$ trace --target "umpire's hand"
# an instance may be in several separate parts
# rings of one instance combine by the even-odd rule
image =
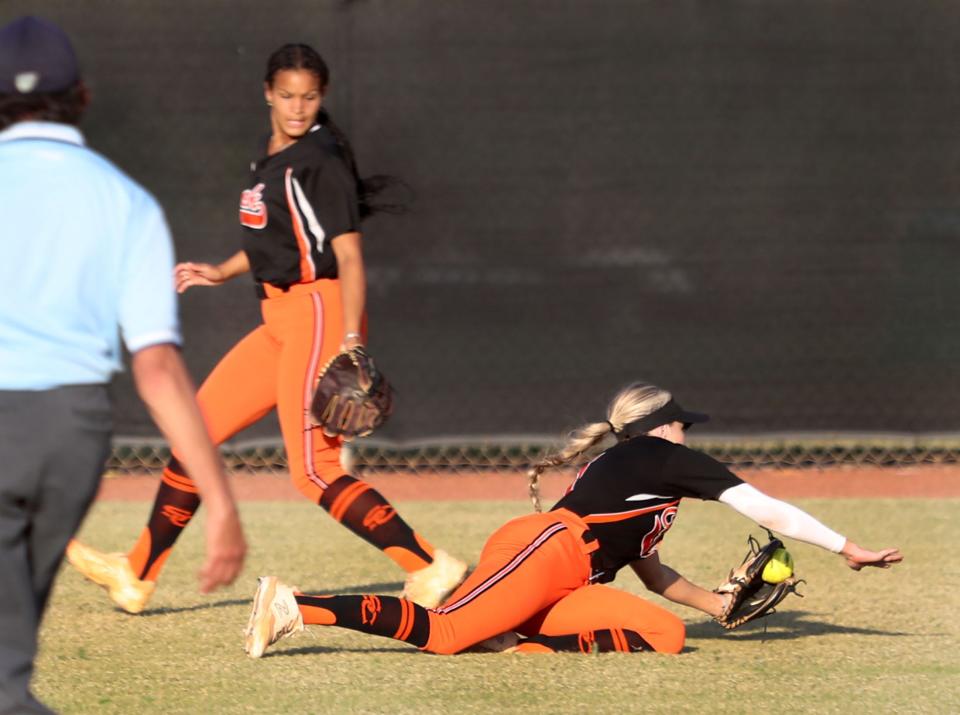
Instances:
[[[208,511],[206,526],[206,559],[198,573],[201,592],[207,593],[221,586],[228,585],[233,582],[242,570],[247,547],[242,530],[238,513],[234,505],[230,503],[225,505],[207,505]]]

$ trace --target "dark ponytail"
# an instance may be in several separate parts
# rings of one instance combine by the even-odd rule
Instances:
[[[360,218],[363,219],[377,212],[396,214],[404,213],[407,208],[405,204],[385,203],[375,203],[370,200],[388,187],[402,184],[401,180],[394,176],[378,174],[361,179],[357,166],[351,143],[346,135],[332,119],[327,111],[321,108],[317,118],[318,122],[329,130],[338,143],[346,161],[356,181]]]
[[[378,212],[398,214],[406,212],[406,205],[399,203],[388,204],[382,203],[375,203],[371,200],[385,189],[403,183],[398,178],[387,175],[374,175],[364,178],[360,177],[351,143],[346,135],[333,121],[327,109],[321,108],[317,117],[317,122],[327,128],[337,141],[346,162],[355,179],[358,198],[359,216],[363,219]],[[277,73],[281,71],[302,69],[312,72],[317,76],[322,89],[326,90],[330,76],[329,69],[322,57],[310,46],[303,44],[287,44],[275,51],[268,60],[264,81],[271,87]]]

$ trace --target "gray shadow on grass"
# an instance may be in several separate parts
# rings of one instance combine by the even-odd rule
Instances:
[[[263,658],[274,657],[287,657],[345,653],[359,653],[367,654],[380,653],[406,655],[413,654],[421,657],[424,655],[419,650],[412,646],[359,648],[352,647],[307,646],[309,647],[287,648],[281,650],[269,651],[262,656]]]
[[[346,647],[342,648],[321,646],[308,646],[310,647],[291,648],[265,653],[263,657],[298,656],[345,653],[389,653],[406,655],[413,654],[420,656],[448,657],[469,656],[492,657],[504,657],[503,653],[491,652],[469,652],[465,651],[451,656],[442,656],[430,653],[424,653],[413,647],[393,647],[352,648]],[[686,654],[698,652],[698,648],[685,645],[682,652]],[[642,657],[641,653],[636,653],[636,657]],[[572,655],[567,652],[562,655]]]
[[[687,625],[687,638],[702,639],[714,639],[723,638],[738,641],[768,641],[789,640],[806,637],[839,634],[874,636],[912,636],[917,634],[906,632],[848,626],[815,620],[808,613],[800,610],[776,613],[741,626],[729,632],[713,621],[706,621]]]
[[[183,613],[202,610],[242,605],[250,605],[253,599],[251,594],[251,598],[241,599],[229,599],[178,607],[166,607],[150,608],[136,615],[140,617],[149,617]],[[116,608],[117,611],[123,613],[122,609]]]

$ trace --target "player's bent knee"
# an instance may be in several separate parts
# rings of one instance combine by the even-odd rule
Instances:
[[[340,478],[345,476],[337,464],[321,471],[315,470],[313,474],[309,476],[302,470],[295,471],[291,468],[291,479],[297,490],[313,503],[320,504],[325,494]]]
[[[685,637],[686,629],[685,625],[678,617],[664,624],[664,628],[662,633],[658,635],[655,643],[651,643],[654,647],[656,652],[668,654],[679,654],[682,650],[685,643]]]
[[[298,491],[310,501],[318,505],[324,494],[325,489],[319,485],[309,480],[304,476],[300,477],[292,475],[292,480],[293,484]]]

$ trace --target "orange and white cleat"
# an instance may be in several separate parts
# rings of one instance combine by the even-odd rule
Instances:
[[[296,589],[280,582],[276,577],[261,577],[255,596],[252,611],[245,632],[245,651],[251,658],[260,658],[268,647],[283,638],[304,630],[304,623],[294,593]]]

